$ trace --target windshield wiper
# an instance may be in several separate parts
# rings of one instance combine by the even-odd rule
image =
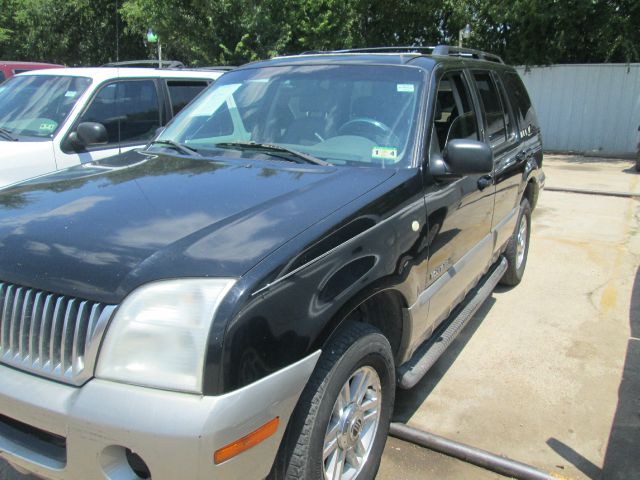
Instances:
[[[154,145],[162,145],[170,147],[183,154],[193,156],[201,156],[198,151],[190,147],[183,144],[178,143],[171,140],[155,140],[149,143],[148,147]]]
[[[13,141],[17,141],[18,139],[14,137],[10,131],[4,128],[0,127],[0,136],[8,140]]]
[[[250,142],[222,142],[213,145],[217,147],[228,148],[251,149],[265,152],[286,160],[293,161],[299,163],[307,163],[325,166],[329,166],[331,164],[311,155],[292,149],[278,145],[264,143]]]

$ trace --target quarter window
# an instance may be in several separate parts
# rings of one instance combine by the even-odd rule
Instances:
[[[160,114],[157,91],[155,84],[152,80],[133,80],[112,83],[102,87],[82,116],[79,122],[96,122],[104,125],[108,134],[108,144],[144,143],[152,138],[160,124]]]
[[[529,124],[536,123],[534,118],[531,101],[526,89],[522,81],[517,73],[508,72],[503,75],[503,79],[509,93],[511,103],[517,116],[521,131],[522,130],[526,130]]]
[[[182,109],[204,89],[208,86],[208,82],[204,81],[186,81],[168,80],[167,85],[169,92],[170,99],[172,107],[173,115],[177,114]]]

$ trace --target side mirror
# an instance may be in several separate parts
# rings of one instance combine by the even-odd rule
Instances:
[[[98,145],[103,145],[108,143],[108,134],[104,125],[96,122],[83,122],[78,125],[75,132],[69,133],[69,141],[76,147],[88,147]]]
[[[492,172],[493,168],[493,153],[490,147],[483,142],[473,140],[459,139],[455,139],[448,142],[443,152],[442,159],[437,159],[431,164],[430,169],[431,173],[436,177],[457,177],[472,174],[488,174]]]

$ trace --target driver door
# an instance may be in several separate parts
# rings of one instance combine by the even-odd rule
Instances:
[[[427,289],[430,299],[428,314],[429,325],[435,328],[465,296],[490,264],[492,252],[491,227],[494,204],[495,188],[490,175],[466,175],[458,178],[435,179],[427,177],[425,185],[425,201],[427,210],[429,231],[429,254],[427,280]],[[429,162],[441,160],[448,142],[455,139],[481,140],[483,136],[481,116],[477,101],[474,97],[466,71],[447,71],[439,80],[436,95],[429,158]]]

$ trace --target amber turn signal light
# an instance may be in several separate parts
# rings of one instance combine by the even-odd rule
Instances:
[[[255,430],[255,431],[217,450],[214,454],[214,464],[220,464],[257,445],[273,435],[277,430],[279,423],[279,417],[277,417]]]

